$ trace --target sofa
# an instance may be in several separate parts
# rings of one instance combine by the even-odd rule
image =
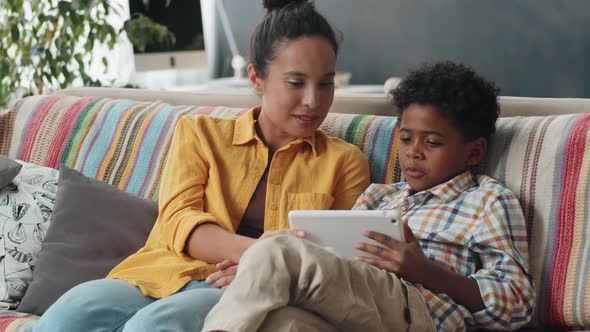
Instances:
[[[501,117],[497,123],[497,131],[490,140],[486,159],[478,170],[504,182],[519,198],[527,222],[530,252],[530,270],[536,290],[536,306],[533,320],[524,328],[535,330],[590,330],[590,160],[590,99],[506,97],[500,97]],[[106,88],[76,88],[58,91],[50,95],[26,97],[0,113],[0,155],[55,170],[62,164],[78,171],[86,177],[134,197],[156,201],[161,174],[174,125],[180,116],[205,113],[211,116],[239,116],[248,108],[259,103],[258,97],[252,93],[212,92],[202,91],[195,93]],[[387,183],[400,180],[401,174],[396,154],[397,119],[387,95],[373,94],[337,95],[329,114],[321,128],[330,135],[339,137],[359,147],[369,161],[372,182]],[[0,311],[0,331],[24,331],[38,316],[19,311],[22,298],[28,296],[35,282],[49,243],[42,243],[41,255],[31,254],[30,261],[32,276],[23,279],[22,293],[11,300],[9,308]],[[57,224],[47,226],[47,236]],[[58,214],[58,202],[55,202],[54,217]],[[57,182],[58,198],[61,185]],[[77,223],[87,222],[82,217]]]

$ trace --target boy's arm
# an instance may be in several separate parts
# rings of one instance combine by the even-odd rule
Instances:
[[[433,293],[438,294],[442,293],[446,294],[450,297],[457,303],[462,305],[467,308],[470,312],[475,312],[484,309],[485,307],[479,288],[478,283],[474,280],[463,276],[451,271],[444,267],[432,262],[431,266],[429,270],[424,276],[429,280],[423,282],[422,285]]]
[[[359,258],[367,263],[394,273],[411,282],[422,284],[426,288],[435,293],[445,293],[457,303],[464,306],[472,312],[477,324],[487,329],[515,329],[529,321],[533,313],[534,291],[527,272],[528,250],[526,230],[521,208],[516,198],[512,193],[502,195],[491,202],[484,210],[479,224],[466,239],[466,245],[472,250],[478,253],[482,262],[481,267],[476,273],[468,277],[462,276],[428,259],[407,224],[404,224],[405,242],[395,240],[388,236],[376,232],[366,231],[365,236],[383,244],[391,250],[366,243],[356,243],[355,248],[381,257],[381,259],[365,257]],[[370,197],[380,189],[373,184],[357,201],[356,207],[371,209],[378,200]]]
[[[425,260],[423,265],[418,271],[416,277],[420,279],[413,281],[421,284],[427,289],[436,294],[444,293],[453,299],[457,303],[464,306],[471,312],[479,311],[486,308],[480,292],[478,284],[475,280],[464,276],[452,271],[446,266],[429,260],[424,256],[418,240],[414,236],[410,229],[406,223],[405,237],[407,242],[412,242],[416,243]]]
[[[479,325],[488,329],[514,329],[528,322],[533,313],[535,295],[530,276],[527,271],[528,267],[528,246],[525,220],[518,199],[511,193],[506,193],[501,195],[490,204],[483,214],[480,226],[475,229],[469,243],[472,250],[478,252],[482,263],[482,268],[469,277],[477,282],[485,306],[483,310],[472,313],[475,319]]]
[[[370,264],[394,273],[408,281],[419,284],[437,295],[443,293],[451,297],[456,303],[465,307],[472,313],[486,308],[479,290],[478,283],[474,280],[449,270],[448,266],[429,260],[425,255],[419,242],[415,237],[408,224],[404,223],[404,233],[405,241],[398,241],[386,235],[377,232],[367,231],[362,235],[381,243],[392,250],[384,250],[380,247],[364,243],[356,243],[355,248],[378,256],[383,259],[375,259],[367,257],[360,257],[360,259]]]

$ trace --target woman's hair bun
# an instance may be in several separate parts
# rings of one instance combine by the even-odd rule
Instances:
[[[263,7],[267,9],[269,12],[280,9],[291,4],[300,3],[304,3],[308,1],[306,0],[263,0]]]

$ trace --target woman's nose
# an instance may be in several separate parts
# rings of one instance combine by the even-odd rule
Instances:
[[[319,107],[320,103],[320,94],[318,90],[315,88],[311,87],[307,89],[306,88],[305,94],[303,98],[303,102],[306,107],[310,109],[315,109]]]

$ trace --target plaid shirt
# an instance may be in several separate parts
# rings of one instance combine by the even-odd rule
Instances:
[[[438,331],[459,331],[476,326],[492,329],[514,329],[529,321],[533,313],[534,292],[528,270],[528,251],[526,225],[519,202],[512,192],[496,180],[484,175],[475,176],[469,170],[446,182],[425,191],[412,194],[408,185],[404,182],[392,184],[371,184],[356,202],[354,209],[397,209],[403,221],[408,220],[410,227],[419,241],[426,257],[433,261],[443,263],[452,271],[475,280],[478,284],[485,308],[480,311],[472,313],[445,294],[434,294],[419,284],[415,285],[420,291],[429,307]]]

